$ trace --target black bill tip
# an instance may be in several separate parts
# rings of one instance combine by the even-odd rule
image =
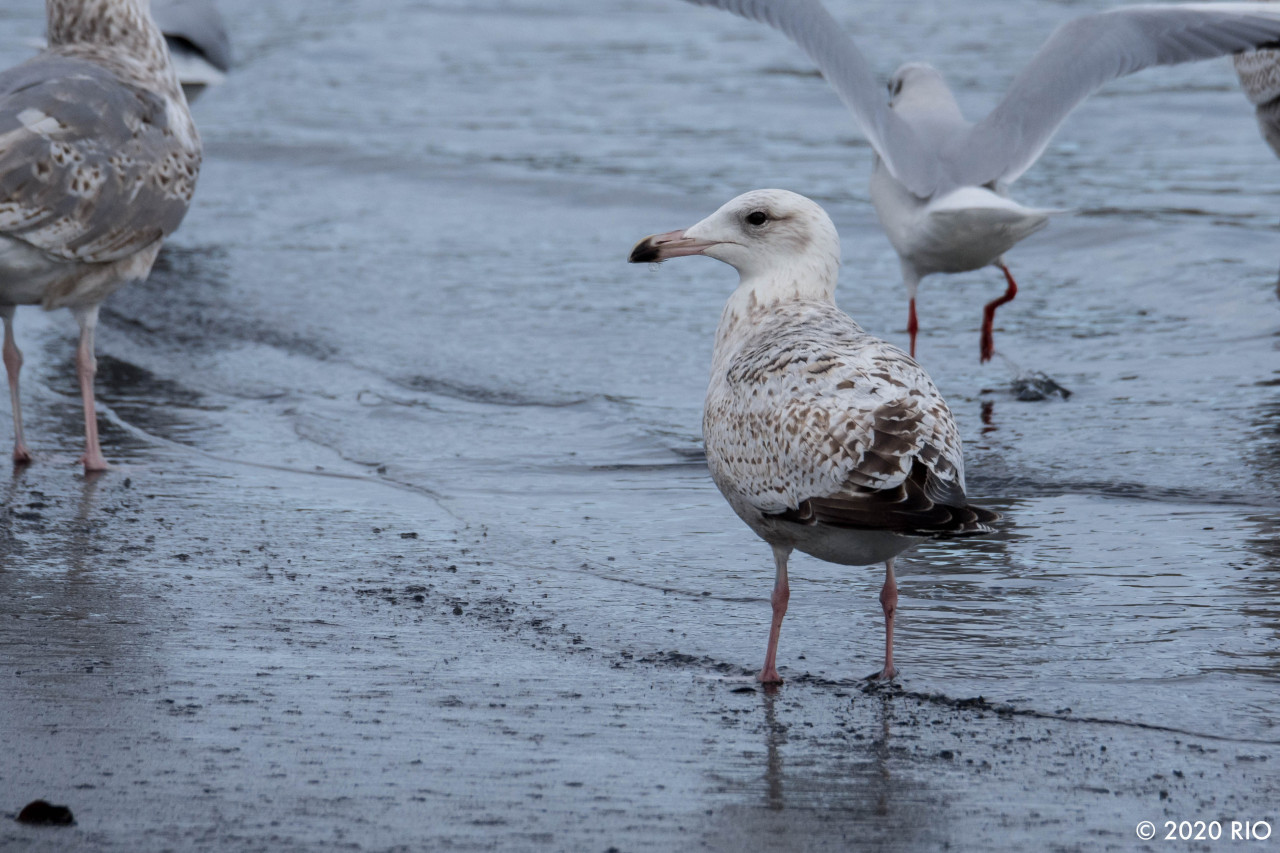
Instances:
[[[628,259],[628,263],[655,263],[661,261],[658,245],[654,237],[650,236],[643,239],[632,249]]]

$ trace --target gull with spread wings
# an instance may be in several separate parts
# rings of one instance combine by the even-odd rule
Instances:
[[[781,30],[809,55],[855,117],[876,153],[870,188],[871,201],[899,258],[910,301],[908,327],[914,356],[918,325],[915,303],[919,280],[934,273],[956,273],[994,265],[1001,269],[1007,281],[1006,293],[985,305],[980,352],[983,362],[994,355],[992,328],[996,308],[1015,297],[1018,287],[1003,258],[1005,251],[1046,225],[1050,211],[1025,207],[1008,197],[1006,188],[1037,160],[1064,119],[1080,102],[1108,81],[1151,67],[1212,58],[1280,41],[1280,3],[1208,3],[1128,6],[1077,18],[1060,26],[1016,78],[998,106],[976,124],[965,119],[940,72],[923,62],[903,65],[890,77],[887,99],[862,53],[818,0],[686,0],[691,3],[723,9]]]

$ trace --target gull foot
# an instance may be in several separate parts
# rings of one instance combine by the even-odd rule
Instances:
[[[90,453],[86,452],[79,460],[84,466],[85,474],[108,471],[110,467],[105,458],[100,452]]]

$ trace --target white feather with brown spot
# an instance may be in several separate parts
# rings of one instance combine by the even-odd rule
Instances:
[[[816,497],[859,501],[901,487],[919,463],[927,467],[934,489],[963,503],[964,481],[960,437],[948,408],[924,370],[900,350],[868,334],[835,306],[834,294],[840,258],[839,238],[826,212],[806,198],[780,189],[747,192],[684,233],[686,238],[715,244],[701,252],[737,267],[741,281],[724,309],[717,336],[704,414],[704,439],[712,477],[735,511],[768,542],[793,546],[835,562],[859,564],[882,561],[922,538],[863,530],[831,537],[832,530],[821,525],[808,529],[771,518]],[[764,222],[752,225],[750,217],[764,213]]]

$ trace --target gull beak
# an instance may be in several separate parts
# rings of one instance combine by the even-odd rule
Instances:
[[[705,241],[686,237],[686,231],[682,230],[648,236],[635,245],[628,259],[629,263],[641,263],[660,262],[670,258],[702,254],[707,248],[716,245],[716,241]]]

